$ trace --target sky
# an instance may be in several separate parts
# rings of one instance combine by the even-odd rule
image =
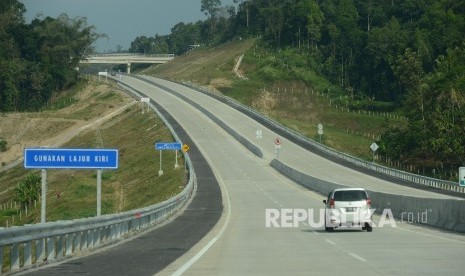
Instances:
[[[106,34],[109,38],[101,38],[93,45],[97,52],[102,52],[115,51],[118,45],[122,46],[123,50],[127,50],[136,37],[144,35],[148,37],[156,36],[154,34],[165,35],[169,34],[172,27],[180,22],[188,23],[206,19],[206,16],[200,11],[201,7],[201,0],[19,0],[27,9],[25,16],[28,23],[38,15],[49,16],[55,18],[65,12],[70,18],[83,17],[87,18],[87,23],[96,27],[96,32]],[[233,0],[221,0],[222,6],[233,5]]]

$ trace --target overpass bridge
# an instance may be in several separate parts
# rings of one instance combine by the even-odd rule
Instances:
[[[164,54],[148,55],[133,53],[120,53],[116,54],[103,54],[91,55],[79,62],[82,64],[127,64],[127,73],[130,74],[131,63],[159,64],[162,64],[174,59],[175,55],[173,54]]]

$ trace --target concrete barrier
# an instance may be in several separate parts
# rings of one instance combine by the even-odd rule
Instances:
[[[132,76],[135,78],[149,83],[155,86],[180,98],[193,106],[199,110],[225,130],[229,134],[232,136],[245,147],[258,157],[263,158],[263,154],[260,148],[241,135],[205,108],[189,98],[182,94],[169,88],[164,86],[145,78],[137,76]]]
[[[409,196],[395,195],[368,190],[369,195],[372,200],[372,207],[376,208],[376,212],[382,214],[385,209],[390,209],[394,217],[402,223],[420,224],[434,227],[457,232],[465,233],[465,200],[421,198]],[[278,160],[274,159],[270,164],[276,170],[297,183],[309,189],[326,196],[334,189],[348,187],[343,185],[322,180],[303,173],[290,167]]]

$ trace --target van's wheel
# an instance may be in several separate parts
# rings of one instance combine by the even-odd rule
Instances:
[[[325,231],[328,232],[333,232],[334,231],[334,227],[327,227],[325,222]]]
[[[365,228],[367,232],[372,232],[373,228],[372,227],[369,223],[366,223],[364,228]]]

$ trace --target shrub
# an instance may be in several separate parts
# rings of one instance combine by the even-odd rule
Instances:
[[[0,152],[5,152],[7,149],[7,143],[4,139],[0,138]]]
[[[19,182],[17,187],[16,187],[14,192],[15,196],[15,201],[19,202],[22,208],[23,208],[31,204],[35,200],[39,199],[39,194],[41,191],[41,177],[35,174],[30,173],[26,177],[26,178]]]

